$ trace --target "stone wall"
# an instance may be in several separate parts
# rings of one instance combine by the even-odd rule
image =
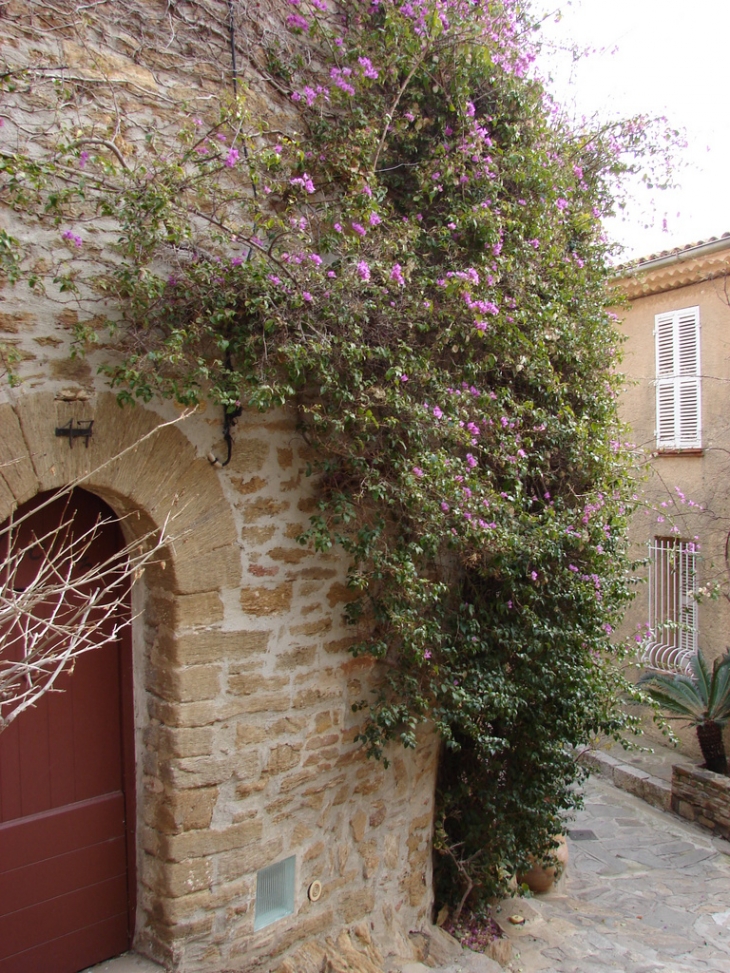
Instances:
[[[674,766],[672,773],[671,807],[674,812],[705,827],[726,839],[730,839],[730,778],[703,769]]]
[[[135,946],[176,971],[268,970],[304,942],[366,920],[380,949],[408,954],[407,932],[429,922],[431,902],[431,842],[437,742],[426,733],[416,751],[392,751],[390,769],[366,759],[355,740],[359,724],[351,705],[368,695],[380,677],[372,661],[348,654],[354,633],[343,625],[347,567],[339,553],[319,554],[295,542],[316,505],[316,482],[305,475],[310,450],[297,433],[295,413],[243,415],[237,424],[231,462],[225,469],[211,465],[206,455],[225,456],[219,411],[209,408],[170,426],[176,410],[168,403],[121,410],[96,371],[108,348],[81,360],[71,356],[70,329],[90,306],[49,287],[44,295],[7,285],[0,290],[0,340],[19,354],[19,387],[0,386],[0,518],[40,491],[79,481],[125,516],[127,531],[141,533],[175,515],[167,566],[150,571],[134,596],[143,612],[135,627],[138,841],[138,910]],[[32,68],[30,77],[1,108],[3,151],[13,150],[20,120],[36,119],[38,144],[52,141],[55,123],[70,123],[53,115],[47,81],[57,77],[69,86],[69,122],[105,139],[120,119],[119,144],[131,158],[145,125],[174,126],[184,101],[187,111],[201,110],[230,83],[226,3],[137,0],[120,6],[9,1],[2,6],[2,53],[11,70]],[[295,914],[254,933],[256,872],[291,855],[296,855]],[[58,261],[58,232],[5,210],[2,221],[25,247],[28,260],[49,271]],[[241,40],[253,108],[286,116],[284,99],[256,74]],[[88,450],[54,438],[54,428],[73,419],[95,419]],[[106,232],[89,224],[86,233],[102,258]],[[243,38],[250,7],[236,3],[235,14]],[[322,882],[323,895],[314,903],[305,894],[313,879]],[[266,26],[265,8],[259,8],[258,30]]]

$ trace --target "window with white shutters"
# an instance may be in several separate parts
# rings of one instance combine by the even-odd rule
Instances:
[[[657,315],[655,319],[656,361],[656,433],[657,447],[661,449],[695,449],[701,446],[699,307],[693,307]]]
[[[651,545],[649,564],[649,639],[645,646],[644,661],[653,668],[671,670],[686,668],[690,656],[697,651],[698,626],[696,592],[697,588],[697,556],[695,543],[671,537],[655,537]]]

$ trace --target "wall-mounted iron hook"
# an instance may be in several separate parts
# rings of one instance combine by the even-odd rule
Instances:
[[[233,442],[232,437],[232,431],[236,423],[236,420],[241,416],[243,409],[239,406],[232,410],[223,405],[224,418],[223,419],[223,437],[226,443],[227,449],[227,456],[224,462],[218,459],[212,452],[208,454],[208,458],[212,465],[218,468],[222,468],[228,465],[231,459]]]

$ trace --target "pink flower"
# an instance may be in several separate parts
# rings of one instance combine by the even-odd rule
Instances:
[[[380,216],[376,212],[371,212],[369,216],[369,222],[371,226],[375,226],[379,225],[382,221]]]
[[[232,147],[229,150],[225,160],[224,161],[225,166],[230,168],[234,167],[239,157],[239,152],[236,148]]]
[[[477,460],[471,453],[467,453],[466,457],[466,461],[468,466],[473,469],[478,465]]]
[[[359,276],[362,280],[366,282],[370,280],[370,270],[369,266],[366,261],[362,260],[357,263],[357,272]]]
[[[416,477],[420,478],[424,476],[424,473],[422,469],[418,467],[413,467],[412,471]]]
[[[536,571],[532,571],[530,575],[530,577],[532,581],[536,581],[538,579],[538,575]]]
[[[313,182],[310,176],[306,172],[300,177],[294,177],[290,179],[290,185],[303,188],[308,194],[313,194],[316,190]]]
[[[354,232],[363,238],[366,234],[366,230],[360,223],[352,222],[351,226]]]
[[[358,62],[363,69],[363,75],[368,78],[374,80],[378,79],[378,71],[373,67],[369,58],[365,57],[359,57]]]
[[[440,507],[443,512],[448,512],[450,508],[448,504],[445,501],[441,502]]]
[[[556,200],[556,205],[559,210],[563,211],[568,208],[569,204],[565,198],[561,197]]]
[[[73,242],[76,247],[79,248],[83,245],[83,241],[81,237],[77,234],[73,233],[71,230],[67,230],[62,234],[62,238],[68,241]]]
[[[392,280],[400,286],[405,286],[405,280],[402,273],[402,269],[399,263],[395,263],[390,273],[390,279]]]
[[[303,300],[307,302],[312,302],[313,298],[310,292],[306,291],[305,290],[302,294]]]
[[[86,151],[81,151],[79,158],[79,168],[83,169],[84,168],[89,157],[89,153]],[[0,122],[2,121],[0,118]]]
[[[305,18],[297,14],[292,14],[287,17],[286,22],[293,30],[299,30],[307,32],[309,28],[309,23]]]
[[[408,382],[409,378],[407,374],[403,373],[400,377],[400,382],[404,383]]]

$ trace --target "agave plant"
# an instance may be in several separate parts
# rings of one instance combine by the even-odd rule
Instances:
[[[689,659],[688,673],[664,673],[650,672],[641,677],[638,684],[643,687],[651,698],[670,714],[669,718],[683,719],[696,728],[697,736],[707,769],[727,775],[727,759],[721,732],[730,720],[730,650],[714,662],[711,670],[700,650]]]

